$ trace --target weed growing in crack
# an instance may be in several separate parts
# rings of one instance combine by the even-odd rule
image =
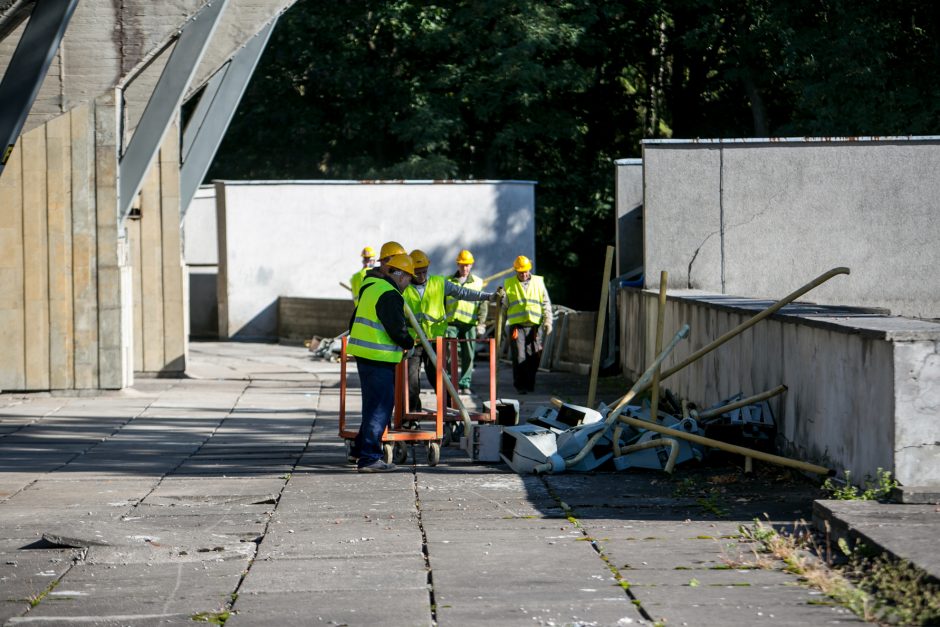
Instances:
[[[829,493],[829,498],[836,500],[885,500],[893,489],[900,484],[892,477],[892,473],[878,467],[874,480],[867,474],[863,482],[864,490],[852,483],[850,470],[843,473],[845,477],[844,486],[828,477],[821,487]]]

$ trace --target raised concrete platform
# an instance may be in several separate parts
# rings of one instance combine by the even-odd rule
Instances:
[[[889,470],[902,485],[940,490],[940,323],[890,316],[882,310],[827,306],[799,302],[789,305],[664,382],[664,386],[705,408],[739,392],[752,395],[785,383],[788,392],[770,401],[778,426],[779,449],[793,456],[850,472],[858,479],[877,476],[878,469]],[[670,337],[683,322],[691,325],[690,339],[680,344],[664,365],[666,369],[775,302],[688,290],[668,291],[665,334]],[[629,377],[643,371],[651,361],[655,335],[657,291],[622,288],[619,294],[621,361]],[[791,285],[780,285],[780,297],[800,286],[796,279]]]

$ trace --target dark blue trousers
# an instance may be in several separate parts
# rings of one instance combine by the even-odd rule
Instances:
[[[352,450],[353,454],[358,456],[358,466],[361,467],[372,463],[381,458],[382,435],[390,423],[394,406],[395,365],[376,365],[357,359],[357,367],[360,380],[362,399],[362,421]]]

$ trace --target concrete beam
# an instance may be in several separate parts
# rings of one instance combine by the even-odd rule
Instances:
[[[120,188],[118,214],[122,223],[129,212],[133,201],[142,184],[144,176],[150,167],[168,128],[182,101],[185,93],[210,40],[228,0],[216,0],[209,4],[184,26],[157,84],[152,93],[137,128],[120,160]]]
[[[56,53],[77,4],[79,0],[39,0],[35,5],[14,52],[0,82],[0,157],[0,173],[4,167],[22,130],[28,114],[35,100],[52,60]]]
[[[232,60],[210,80],[184,132],[182,152],[182,166],[180,170],[180,196],[181,220],[208,170],[274,28],[277,18],[271,21],[240,50],[236,53]]]

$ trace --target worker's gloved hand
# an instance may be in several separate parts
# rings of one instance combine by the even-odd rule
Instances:
[[[547,336],[551,334],[553,330],[553,324],[551,319],[547,318],[542,325],[545,336]]]
[[[484,337],[486,332],[486,328],[485,324],[480,324],[476,325],[476,334],[478,338],[480,338]]]
[[[405,353],[404,354],[403,359],[408,360],[406,359],[410,359],[414,356],[415,352],[415,348],[413,347],[403,352]]]
[[[499,304],[504,300],[505,296],[505,290],[501,285],[493,294],[490,299],[493,302]]]

